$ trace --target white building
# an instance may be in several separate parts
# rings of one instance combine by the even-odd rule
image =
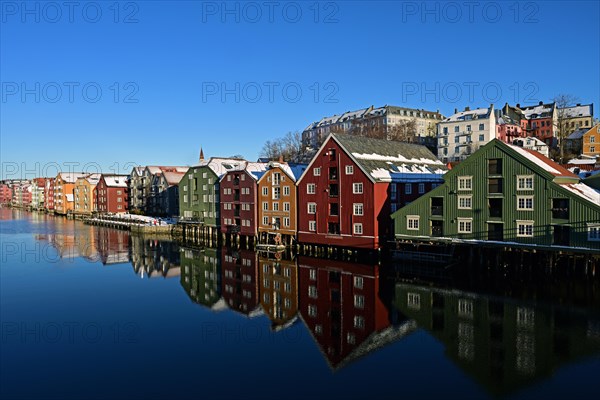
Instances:
[[[516,139],[511,144],[521,147],[525,149],[537,151],[546,157],[549,157],[549,146],[541,140],[537,138],[533,137],[528,137],[524,138],[520,138]]]
[[[454,162],[461,161],[465,159],[480,147],[486,144],[496,137],[496,120],[493,103],[489,108],[479,108],[472,110],[467,106],[461,113],[455,110],[455,114],[439,122],[437,135],[438,143],[438,159],[444,162]]]

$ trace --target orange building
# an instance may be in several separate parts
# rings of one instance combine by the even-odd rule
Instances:
[[[271,326],[272,330],[277,331],[285,328],[291,325],[297,319],[298,309],[298,285],[297,281],[298,271],[296,261],[265,257],[259,254],[258,258],[259,266],[259,282],[260,302],[264,311],[272,322]]]
[[[583,148],[582,154],[588,156],[600,157],[600,124],[597,124],[584,134],[582,138],[583,140],[582,144]]]
[[[92,212],[96,211],[96,193],[95,189],[102,175],[98,173],[94,173],[77,179],[74,188],[74,213],[80,215],[91,215]]]
[[[264,241],[266,232],[276,232],[281,234],[284,241],[289,242],[291,238],[296,236],[297,230],[297,214],[296,210],[297,198],[297,188],[295,184],[306,169],[307,164],[285,163],[281,161],[268,163],[267,169],[258,182],[258,195],[257,197],[258,219],[257,223],[259,235]]]
[[[54,183],[54,210],[56,214],[65,215],[73,212],[75,203],[74,200],[74,192],[77,179],[89,175],[84,173],[76,173],[72,172],[66,173],[61,172],[57,176]]]

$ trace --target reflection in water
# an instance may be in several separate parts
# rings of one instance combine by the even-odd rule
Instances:
[[[409,318],[415,319],[419,327],[426,329],[446,346],[446,355],[491,392],[497,394],[508,393],[536,379],[551,376],[554,370],[561,365],[600,352],[600,342],[597,331],[600,315],[591,316],[580,310],[574,310],[561,306],[538,305],[512,299],[399,283],[396,287],[394,306]]]
[[[143,277],[165,277],[180,276],[180,284],[193,302],[214,311],[231,312],[251,318],[262,316],[269,319],[273,334],[302,323],[330,368],[336,371],[378,350],[385,352],[388,345],[402,340],[417,330],[435,337],[444,347],[446,357],[492,394],[510,394],[539,380],[547,380],[560,368],[570,363],[600,354],[600,313],[598,309],[598,285],[596,281],[548,280],[541,282],[511,279],[499,284],[497,279],[477,277],[439,279],[421,278],[424,282],[414,283],[415,278],[388,265],[353,263],[307,257],[291,258],[288,253],[277,257],[244,249],[179,247],[175,242],[132,236],[123,231],[79,225],[74,229],[72,223],[58,222],[53,234],[38,234],[36,239],[49,243],[61,260],[78,257],[107,265],[131,261],[135,273]]]

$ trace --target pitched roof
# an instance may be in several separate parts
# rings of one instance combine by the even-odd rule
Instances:
[[[430,175],[434,179],[439,179],[447,171],[447,167],[433,155],[429,149],[421,145],[355,136],[344,134],[331,134],[332,138],[337,141],[340,145],[371,178],[376,181],[388,181],[408,178],[412,175],[418,174],[421,180],[426,175]]]
[[[593,114],[593,104],[583,105],[577,104],[579,105],[569,107],[561,108],[559,110],[565,118],[591,117]]]
[[[578,178],[578,176],[572,173],[565,168],[559,165],[553,161],[536,151],[528,149],[523,148],[518,146],[507,144],[507,145],[521,155],[556,177],[561,177]]]
[[[600,207],[600,191],[593,188],[589,186],[584,183],[579,183],[575,184],[561,184],[560,186],[568,190],[574,194],[578,196],[591,202]]]
[[[565,139],[570,140],[574,140],[581,139],[585,133],[589,131],[589,128],[581,128],[576,130],[572,133]]]
[[[71,172],[67,173],[62,172],[58,174],[61,179],[66,183],[75,183],[78,178],[84,177],[89,174],[83,173],[73,173]]]
[[[555,108],[555,103],[549,103],[547,104],[541,104],[530,106],[525,106],[520,108],[524,115],[526,119],[539,118],[544,118],[551,117],[553,112]]]
[[[286,162],[281,163],[276,161],[272,161],[267,164],[267,168],[274,168],[278,167],[295,182],[297,182],[307,168],[308,164],[302,163],[284,163]]]
[[[102,174],[100,173],[92,173],[94,174],[90,174],[84,178],[92,185],[97,185],[100,179]]]
[[[178,185],[181,180],[185,175],[185,172],[171,171],[167,171],[169,172],[163,172],[162,174],[167,182],[168,185],[171,186]]]
[[[123,187],[123,188],[127,187],[127,182],[128,176],[126,175],[103,175],[103,178],[107,187]]]
[[[228,171],[235,168],[239,168],[241,164],[246,162],[245,160],[236,158],[227,158],[211,157],[211,158],[202,162],[194,167],[208,167],[220,178]]]
[[[461,111],[456,113],[441,121],[442,122],[455,122],[468,120],[469,115],[471,119],[486,118],[490,118],[490,108],[477,108],[477,109]]]

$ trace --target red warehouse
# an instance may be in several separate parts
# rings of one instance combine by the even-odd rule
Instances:
[[[100,213],[124,213],[128,211],[128,194],[127,175],[107,175],[103,174],[95,189],[96,193],[97,211]]]

